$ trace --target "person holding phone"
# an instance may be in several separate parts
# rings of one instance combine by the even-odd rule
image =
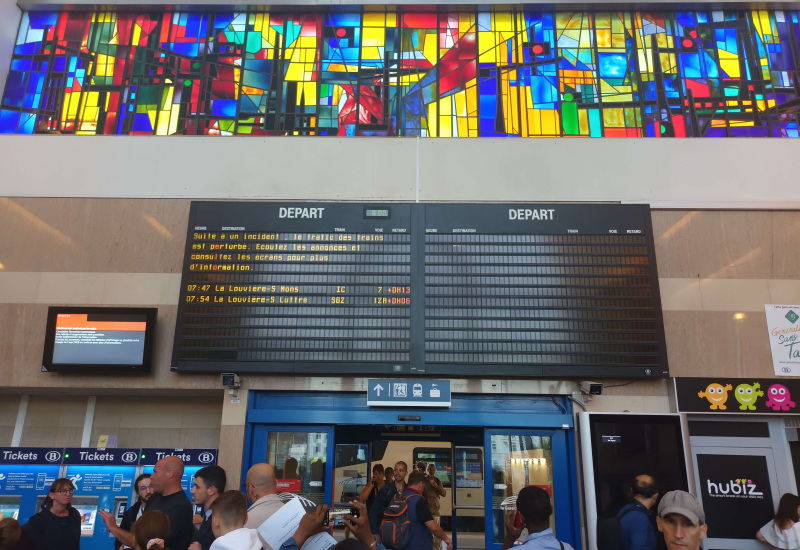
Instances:
[[[506,532],[502,550],[507,550],[512,547],[521,534],[523,528],[527,528],[529,535],[523,543],[515,548],[522,550],[574,550],[572,546],[556,539],[550,526],[550,517],[553,512],[549,494],[544,489],[534,486],[526,486],[518,493],[516,504],[518,510],[507,512],[505,522]]]
[[[369,483],[365,487],[359,497],[359,501],[365,504],[368,511],[373,504],[377,494],[385,484],[384,471],[383,464],[377,463],[373,465],[372,472],[372,477]]]

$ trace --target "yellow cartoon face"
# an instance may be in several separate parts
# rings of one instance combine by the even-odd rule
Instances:
[[[728,392],[733,388],[730,384],[723,386],[718,383],[712,383],[707,386],[706,390],[698,393],[699,397],[708,399],[712,409],[725,409],[724,405],[728,398]]]

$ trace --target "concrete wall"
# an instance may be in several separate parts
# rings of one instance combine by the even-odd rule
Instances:
[[[110,394],[154,392],[160,395],[218,395],[222,392],[217,374],[174,374],[169,369],[190,200],[174,199],[0,198],[0,234],[9,236],[0,241],[0,377],[13,392],[56,390],[87,394]],[[657,210],[652,214],[671,374],[681,376],[771,377],[772,369],[763,304],[800,302],[800,253],[794,243],[800,220],[800,213],[779,211],[737,211]],[[154,373],[149,376],[77,376],[40,372],[47,307],[58,304],[158,306],[159,310]],[[668,410],[665,382],[639,382],[618,389],[625,403],[613,399],[615,390],[592,403],[604,410]],[[364,378],[343,377],[273,376],[248,376],[249,389],[304,390],[318,388],[337,390],[363,390]],[[479,380],[454,381],[456,391],[489,392]],[[501,380],[499,392],[521,391],[519,383],[507,384]]]
[[[20,161],[5,165],[0,197],[240,198],[247,199],[429,201],[600,201],[643,203],[662,208],[800,209],[800,188],[790,185],[800,171],[800,141],[791,139],[594,139],[410,138],[216,137],[76,136],[35,135],[31,136],[0,136],[0,148],[6,156]]]

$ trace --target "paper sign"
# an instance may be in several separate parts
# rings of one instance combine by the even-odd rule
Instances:
[[[301,519],[306,512],[299,498],[293,498],[279,509],[257,528],[259,533],[266,543],[274,549],[280,548],[283,543],[294,535],[300,523]],[[326,550],[336,544],[336,540],[327,532],[322,532],[308,539],[303,546],[303,550]]]
[[[800,305],[775,305],[766,304],[765,309],[775,376],[800,376]]]

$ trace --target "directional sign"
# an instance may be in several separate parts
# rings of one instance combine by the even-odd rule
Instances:
[[[368,379],[367,406],[412,407],[451,407],[451,388],[449,380],[405,379]]]

